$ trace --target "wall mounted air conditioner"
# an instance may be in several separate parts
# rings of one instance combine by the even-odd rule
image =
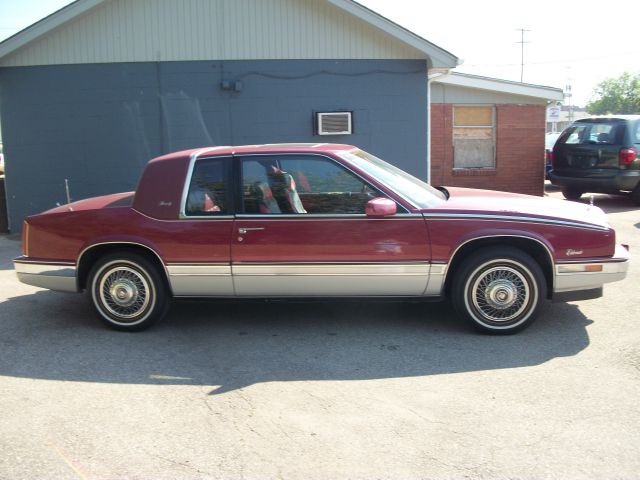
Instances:
[[[319,135],[349,135],[353,133],[352,112],[318,112],[316,117],[317,133]]]

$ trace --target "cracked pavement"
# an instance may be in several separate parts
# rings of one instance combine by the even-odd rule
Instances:
[[[621,243],[631,244],[632,262],[627,280],[606,287],[604,298],[576,303],[547,305],[533,327],[513,337],[479,336],[458,323],[447,304],[356,301],[289,302],[176,301],[167,319],[149,332],[129,334],[106,330],[95,317],[85,296],[50,292],[18,283],[9,260],[19,254],[19,242],[0,236],[0,479],[107,479],[227,479],[280,478],[287,479],[378,478],[520,478],[524,479],[637,478],[640,471],[640,343],[638,287],[640,280],[640,212],[625,198],[595,195],[595,203],[607,211]]]

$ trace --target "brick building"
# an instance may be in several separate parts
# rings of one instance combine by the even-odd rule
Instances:
[[[546,87],[458,73],[454,73],[433,80],[431,87],[431,143],[430,180],[432,184],[508,191],[542,196],[544,188],[544,175],[546,106],[549,102],[562,100],[563,96],[561,89]]]

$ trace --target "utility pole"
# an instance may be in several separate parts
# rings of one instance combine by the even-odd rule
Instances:
[[[523,83],[524,58],[524,44],[526,43],[530,43],[529,41],[525,42],[524,37],[525,32],[530,32],[531,30],[520,28],[521,29],[516,29],[516,30],[521,32],[521,40],[515,43],[521,43],[521,83]]]

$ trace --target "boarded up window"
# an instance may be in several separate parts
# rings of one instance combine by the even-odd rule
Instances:
[[[490,106],[454,106],[453,142],[454,152],[454,168],[495,168],[495,141],[494,108]]]

